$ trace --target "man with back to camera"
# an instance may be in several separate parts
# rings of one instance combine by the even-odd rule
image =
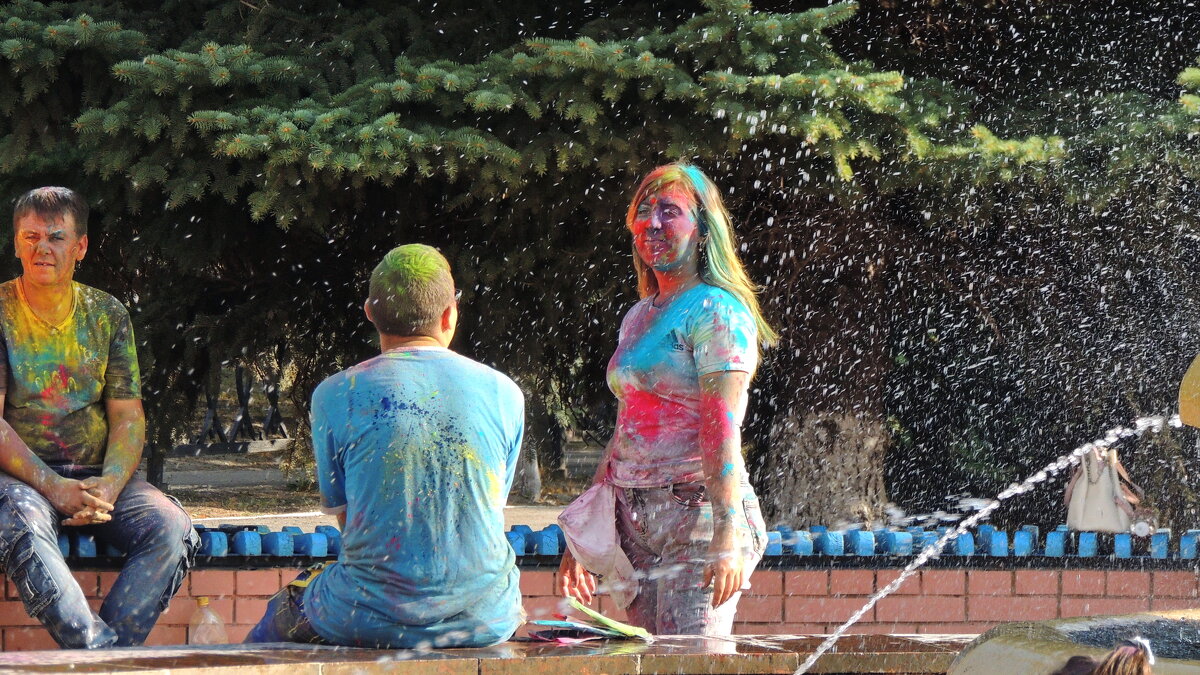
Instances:
[[[373,271],[364,312],[379,333],[381,354],[328,378],[317,387],[312,400],[312,431],[323,510],[336,515],[342,528],[342,550],[338,562],[306,571],[271,599],[264,617],[247,637],[246,642],[296,641],[389,648],[488,646],[508,639],[524,619],[515,556],[504,535],[503,508],[512,483],[523,431],[523,397],[518,387],[505,375],[447,349],[457,326],[457,296],[447,260],[433,247],[413,244],[393,248]]]
[[[136,349],[128,311],[109,294],[73,281],[73,272],[88,250],[86,201],[68,188],[43,186],[18,198],[13,215],[16,254],[22,265],[22,276],[0,285],[0,470],[0,565],[18,591],[27,611],[44,625],[60,646],[71,648],[141,645],[181,583],[199,540],[180,505],[134,474],[141,457],[146,433]],[[122,570],[96,615],[57,547],[59,529],[82,527],[127,554]]]

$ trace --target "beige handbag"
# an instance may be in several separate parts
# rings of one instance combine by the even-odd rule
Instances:
[[[1072,530],[1115,533],[1131,533],[1145,537],[1157,530],[1157,513],[1143,505],[1144,493],[1129,477],[1119,460],[1115,448],[1094,448],[1083,456],[1067,487],[1065,498],[1068,506],[1067,524]]]

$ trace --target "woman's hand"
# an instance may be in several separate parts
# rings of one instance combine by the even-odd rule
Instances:
[[[563,597],[573,597],[585,604],[590,604],[596,591],[596,579],[574,558],[569,548],[563,552],[558,573],[558,590]]]
[[[725,536],[715,536],[709,548],[709,561],[705,567],[703,584],[706,588],[711,586],[713,590],[712,607],[719,607],[729,600],[743,587],[745,580],[745,561],[736,544],[735,537],[730,534]]]

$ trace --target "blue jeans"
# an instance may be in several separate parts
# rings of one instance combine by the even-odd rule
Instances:
[[[122,570],[97,614],[92,611],[78,582],[73,578],[56,541],[64,518],[36,489],[0,471],[0,567],[16,587],[28,613],[42,623],[62,648],[91,648],[141,645],[182,582],[200,543],[187,514],[177,502],[137,476],[131,479],[117,498],[111,522],[77,528],[123,551],[126,556]],[[66,467],[56,470],[66,477],[80,479],[99,473],[95,470]]]

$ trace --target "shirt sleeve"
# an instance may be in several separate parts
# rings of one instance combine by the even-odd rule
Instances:
[[[105,369],[104,378],[103,399],[141,399],[140,374],[134,334],[130,318],[124,308],[118,305],[114,312],[113,323],[115,329],[109,344],[107,364]]]
[[[338,401],[327,396],[328,385],[323,384],[314,392],[312,404],[311,426],[317,477],[322,500],[322,510],[328,514],[335,515],[345,511],[347,503],[345,491],[344,449],[340,447],[335,438],[334,420],[338,418]]]
[[[701,376],[715,372],[734,371],[754,372],[758,361],[757,338],[757,328],[752,314],[743,304],[730,294],[724,292],[706,297],[700,308],[693,316],[690,334],[697,373]]]

